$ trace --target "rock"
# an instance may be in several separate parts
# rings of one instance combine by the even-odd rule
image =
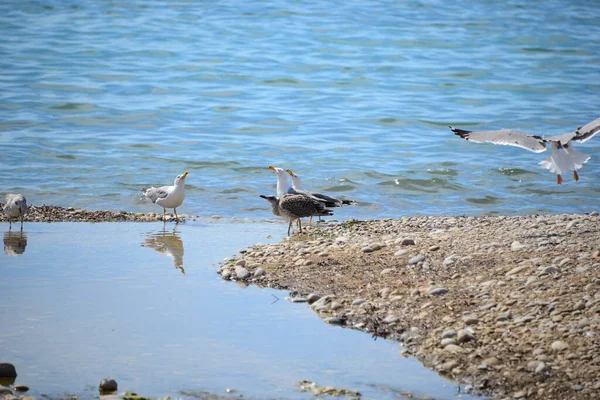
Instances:
[[[551,344],[552,351],[553,350],[559,352],[561,352],[569,348],[569,346],[566,342],[559,340],[555,341]]]
[[[2,385],[0,385],[0,397],[1,395],[3,400],[4,399],[6,395],[6,397],[13,395],[13,393],[10,388]]]
[[[408,261],[409,265],[413,265],[418,263],[419,262],[423,261],[426,258],[422,255],[418,255],[413,257]]]
[[[235,269],[235,273],[237,278],[243,280],[249,277],[250,275],[249,271],[243,267],[239,266],[236,266]]]
[[[335,301],[333,301],[330,305],[330,309],[333,311],[335,311],[342,308],[343,306],[339,302]]]
[[[464,351],[465,350],[461,347],[457,345],[451,344],[448,345],[444,347],[444,349],[447,352],[454,354],[459,353],[463,353]]]
[[[262,276],[266,274],[266,272],[261,266],[254,271],[254,277],[258,277]]]
[[[29,389],[29,387],[25,385],[21,384],[17,385],[13,385],[13,389],[19,392],[27,392]]]
[[[359,298],[352,301],[351,305],[354,306],[360,305],[366,302],[368,300],[360,298]]]
[[[523,250],[526,246],[522,244],[518,241],[513,241],[510,247],[511,251],[518,251]]]
[[[112,392],[117,391],[118,387],[117,383],[114,379],[110,378],[105,378],[100,382],[99,386],[99,390],[102,392]]]
[[[340,319],[336,317],[329,317],[322,320],[325,322],[332,325],[342,325],[343,323],[344,322]]]
[[[431,296],[440,296],[445,294],[449,292],[449,289],[445,288],[433,288],[429,290],[428,294]]]
[[[440,343],[442,347],[444,347],[450,344],[456,345],[457,343],[456,339],[452,338],[444,338],[446,339],[442,339]]]
[[[500,360],[498,358],[494,357],[491,357],[484,359],[482,363],[489,367],[490,366],[495,366],[501,364]]]
[[[405,246],[410,245],[415,245],[415,241],[414,240],[409,238],[406,238],[402,240],[401,245]]]
[[[456,341],[460,344],[476,340],[476,338],[472,333],[467,330],[463,329],[462,329],[458,331]]]
[[[512,397],[515,399],[519,399],[527,397],[527,392],[523,390],[521,391],[520,391],[513,393]]]
[[[440,249],[440,246],[438,245],[434,245],[428,248],[430,249],[427,250],[432,251],[436,251]]]
[[[371,246],[367,246],[365,247],[364,247],[360,250],[364,253],[369,253],[373,252],[373,248],[369,247]]]
[[[246,261],[247,260],[242,259],[238,260],[235,264],[237,266],[245,267],[246,263]]]
[[[441,337],[443,339],[449,338],[453,338],[457,336],[457,332],[454,330],[447,330],[442,332]]]
[[[507,271],[506,276],[512,276],[517,274],[529,268],[530,267],[523,265],[525,266],[519,266],[512,269],[508,272]]]
[[[231,271],[229,270],[224,270],[221,274],[221,278],[224,280],[229,280],[231,277]]]
[[[16,378],[17,374],[16,369],[13,364],[9,363],[0,363],[0,378]]]
[[[463,320],[465,324],[465,325],[469,326],[472,325],[476,325],[480,323],[480,321],[478,318],[474,317],[465,317]]]
[[[535,368],[535,373],[538,374],[544,372],[546,369],[546,364],[544,362],[540,361]]]
[[[399,250],[393,254],[395,255],[393,256],[402,256],[408,253],[408,250]]]
[[[540,274],[541,275],[552,275],[558,273],[559,269],[554,266],[549,266],[545,268],[544,268]]]
[[[322,297],[318,295],[313,293],[314,294],[310,294],[306,297],[306,301],[310,304],[312,304],[319,300]]]

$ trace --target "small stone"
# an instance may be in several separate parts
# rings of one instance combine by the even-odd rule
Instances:
[[[110,378],[105,378],[100,382],[99,387],[100,391],[103,392],[112,392],[117,391],[118,387],[117,383],[114,379]]]
[[[395,255],[393,256],[402,256],[408,253],[408,250],[399,250],[393,254]]]
[[[325,322],[332,325],[342,325],[343,323],[344,322],[340,319],[336,317],[327,317],[329,318],[325,318],[324,321]]]
[[[535,369],[535,373],[538,374],[546,370],[546,364],[544,362],[540,361],[537,365]]]
[[[0,396],[3,396],[0,398],[4,399],[8,397],[13,395],[13,393],[11,389],[10,388],[3,385],[0,385]]]
[[[449,292],[449,289],[445,288],[433,288],[429,290],[428,294],[431,296],[440,296],[445,294]]]
[[[480,321],[478,318],[472,317],[465,317],[463,320],[465,324],[465,325],[469,326],[472,325],[476,325],[480,323]]]
[[[409,238],[406,238],[402,240],[401,245],[405,246],[410,245],[415,245],[415,241],[414,240]]]
[[[330,309],[333,311],[335,311],[343,307],[339,302],[335,301],[333,301],[330,305]]]
[[[13,378],[17,377],[17,373],[15,368],[13,364],[9,363],[0,363],[0,378]]]
[[[558,273],[559,269],[554,266],[549,266],[545,268],[542,270],[541,275],[553,275],[557,273]]]
[[[438,245],[434,245],[428,248],[430,249],[427,250],[432,251],[436,251],[440,249],[440,246]]]
[[[310,304],[312,304],[319,300],[322,297],[316,294],[310,294],[306,297],[306,301]]]
[[[525,248],[526,246],[522,244],[518,241],[513,241],[510,247],[511,251],[519,251]]]
[[[468,342],[477,340],[476,339],[476,337],[470,332],[464,329],[462,329],[458,331],[456,340],[459,344]]]
[[[232,274],[230,270],[226,270],[221,273],[221,278],[224,280],[228,280],[230,279]]]
[[[235,269],[235,273],[237,278],[243,280],[249,277],[250,274],[248,270],[243,267],[239,266],[236,266]]]
[[[444,338],[446,339],[442,339],[440,343],[442,347],[444,347],[451,344],[454,345],[458,344],[457,343],[456,339],[452,338]]]
[[[385,323],[390,324],[396,323],[399,319],[398,317],[390,315],[391,316],[387,316],[384,320]]]
[[[245,267],[246,263],[246,260],[241,259],[239,260],[234,264],[238,266]]]
[[[516,392],[511,396],[515,399],[525,398],[527,395],[528,394],[524,391],[520,391]]]
[[[266,272],[261,266],[254,271],[254,277],[258,277],[262,276],[266,274]]]
[[[413,265],[418,263],[419,262],[423,261],[426,258],[422,255],[418,255],[413,257],[408,261],[409,265]]]
[[[574,385],[570,388],[575,391],[579,391],[583,390],[583,386],[581,385]]]
[[[365,253],[369,253],[373,252],[373,248],[369,247],[371,246],[366,246],[361,249],[361,251]]]
[[[506,276],[510,276],[515,275],[519,273],[524,270],[528,269],[530,267],[526,266],[520,266],[512,269],[508,272],[507,271]]]
[[[555,351],[563,351],[569,348],[569,345],[565,342],[560,340],[556,340],[558,341],[554,341],[551,345],[551,348]]]
[[[366,302],[368,300],[360,298],[359,298],[354,300],[353,300],[351,304],[351,305],[355,306],[360,305]]]
[[[444,350],[450,353],[456,354],[457,353],[463,353],[464,351],[465,350],[461,347],[457,345],[450,344],[446,346],[445,345]]]
[[[499,359],[495,357],[491,357],[484,359],[483,362],[481,362],[487,366],[495,366],[500,364],[501,363]]]
[[[442,339],[449,338],[453,338],[457,336],[457,332],[454,330],[447,330],[442,332],[441,337]]]

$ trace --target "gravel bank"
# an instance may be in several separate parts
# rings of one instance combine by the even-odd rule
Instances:
[[[373,335],[400,341],[405,356],[415,356],[427,366],[460,382],[468,383],[472,392],[513,399],[600,399],[600,216],[594,212],[587,215],[554,215],[511,217],[413,217],[373,221],[350,221],[335,225],[307,227],[306,233],[278,244],[260,245],[240,250],[241,254],[221,266],[219,272],[223,279],[251,282],[258,285],[286,289],[292,291],[292,301],[305,301],[326,322],[365,331]]]

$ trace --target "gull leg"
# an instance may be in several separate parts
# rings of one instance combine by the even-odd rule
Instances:
[[[298,220],[299,232],[302,233],[302,230],[301,221],[299,217]]]
[[[174,211],[176,219],[176,224],[179,223],[178,214],[177,216],[176,208],[174,208]]]
[[[11,230],[12,226],[12,221],[9,217],[9,232]]]
[[[310,216],[309,224],[313,224],[312,223],[313,216]]]
[[[290,220],[288,227],[287,235],[290,236],[290,231],[292,224],[292,222],[294,221]]]
[[[557,174],[557,184],[560,184],[558,185],[562,184],[563,180],[560,174]]]
[[[166,208],[163,208],[163,221],[166,221]]]
[[[23,231],[23,215],[21,215],[21,231]]]
[[[573,175],[576,182],[577,180],[578,182],[579,178],[578,174],[576,170],[574,170]]]

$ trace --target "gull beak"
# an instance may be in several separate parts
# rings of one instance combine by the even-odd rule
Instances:
[[[268,168],[274,171],[275,171],[275,167],[273,165],[269,165],[271,166],[268,166]]]
[[[293,171],[292,173],[291,169],[286,169],[286,171],[289,175],[293,177]]]
[[[183,175],[182,174],[182,178],[186,179],[185,178],[187,177],[188,173],[188,171],[185,171]]]

